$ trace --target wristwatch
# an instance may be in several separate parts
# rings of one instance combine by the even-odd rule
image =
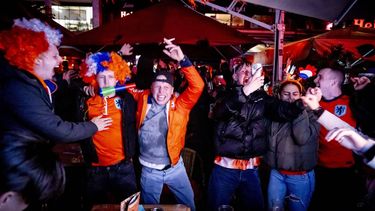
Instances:
[[[374,160],[375,152],[375,145],[372,146],[372,147],[368,149],[364,154],[363,152],[363,155],[365,162],[370,162],[373,158]]]
[[[183,58],[180,62],[185,62],[187,60],[187,56],[185,54]]]
[[[314,115],[318,118],[323,114],[324,110],[320,105],[317,109],[312,110]]]

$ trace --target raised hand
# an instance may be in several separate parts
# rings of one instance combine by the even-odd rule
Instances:
[[[75,70],[69,70],[63,73],[63,80],[65,80],[69,82],[70,82],[71,79],[74,79],[79,77],[79,75],[77,71]]]
[[[95,92],[95,87],[91,85],[87,86],[84,86],[83,88],[83,92],[84,90],[85,94],[92,97],[96,95]]]
[[[319,103],[322,97],[322,93],[320,88],[316,87],[317,88],[309,88],[306,93],[306,95],[301,97],[302,100],[304,104],[312,110],[318,109],[320,106],[320,104]]]
[[[243,90],[246,96],[248,96],[248,95],[262,87],[264,84],[264,76],[259,76],[253,75],[249,80],[245,81],[244,82]]]
[[[290,79],[294,79],[294,77],[293,73],[291,73],[290,74],[289,69],[292,68],[292,59],[289,57],[288,57],[285,67],[283,70],[283,79],[285,80]]]
[[[184,59],[184,55],[180,47],[172,43],[172,42],[174,39],[175,38],[169,39],[164,38],[164,42],[166,45],[164,50],[162,51],[171,58],[179,62]]]
[[[107,130],[110,125],[111,127],[112,123],[112,118],[107,117],[103,117],[102,115],[95,117],[90,120],[92,122],[97,126],[99,132],[100,131]]]
[[[121,47],[120,51],[122,54],[128,56],[133,54],[132,49],[133,51],[133,48],[130,44],[126,43]]]
[[[362,90],[367,84],[371,83],[371,81],[368,77],[364,76],[360,77],[352,77],[350,78],[353,83],[353,86],[355,90]]]
[[[357,151],[361,151],[366,145],[369,142],[354,130],[351,128],[334,128],[327,133],[326,137],[325,137],[328,142],[333,141],[333,140],[338,142],[338,143],[346,148]]]

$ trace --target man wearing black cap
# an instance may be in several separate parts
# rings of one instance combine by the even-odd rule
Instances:
[[[174,80],[172,73],[167,71],[168,70],[159,70],[155,75],[151,86],[151,90],[153,98],[156,102],[157,104],[161,105],[165,105],[170,99],[172,95],[174,90],[173,86]]]
[[[170,40],[164,39],[166,46],[163,52],[173,59],[179,62],[182,72],[188,82],[188,87],[178,97],[174,96],[173,79],[172,73],[162,70],[156,73],[151,86],[151,90],[141,90],[131,89],[129,90],[137,102],[137,123],[140,151],[140,155],[139,160],[142,165],[141,182],[141,197],[144,204],[158,204],[160,201],[160,196],[165,183],[175,196],[178,203],[184,204],[190,207],[192,211],[195,211],[194,194],[185,169],[181,155],[181,151],[184,147],[186,130],[189,117],[189,113],[198,100],[204,88],[204,83],[197,71],[191,63],[183,53],[179,46],[174,45]]]

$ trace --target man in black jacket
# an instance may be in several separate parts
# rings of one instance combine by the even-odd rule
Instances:
[[[297,117],[304,108],[300,101],[293,104],[282,102],[273,97],[268,96],[266,92],[260,88],[264,85],[264,76],[258,75],[252,72],[251,64],[244,60],[234,68],[233,78],[237,85],[233,89],[229,91],[226,97],[217,103],[214,109],[213,116],[217,123],[214,136],[215,152],[215,165],[210,178],[208,189],[208,204],[210,210],[217,210],[220,205],[227,205],[231,203],[234,193],[237,192],[239,201],[239,210],[264,210],[263,196],[259,177],[257,167],[260,163],[259,157],[267,151],[268,145],[266,128],[269,123],[269,119],[277,121],[286,121],[291,120]]]

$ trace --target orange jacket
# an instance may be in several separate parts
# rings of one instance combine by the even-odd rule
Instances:
[[[204,83],[194,66],[189,66],[181,69],[181,70],[188,82],[188,86],[184,92],[183,92],[177,97],[173,95],[170,100],[167,104],[168,124],[167,145],[167,149],[171,163],[174,165],[178,162],[180,155],[185,143],[185,136],[188,122],[189,118],[189,114],[191,110],[198,100],[202,92],[204,87]],[[137,102],[137,111],[136,115],[137,121],[136,123],[138,132],[146,115],[151,106],[151,100],[152,96],[150,90],[145,90],[129,89],[129,91],[134,97]]]

